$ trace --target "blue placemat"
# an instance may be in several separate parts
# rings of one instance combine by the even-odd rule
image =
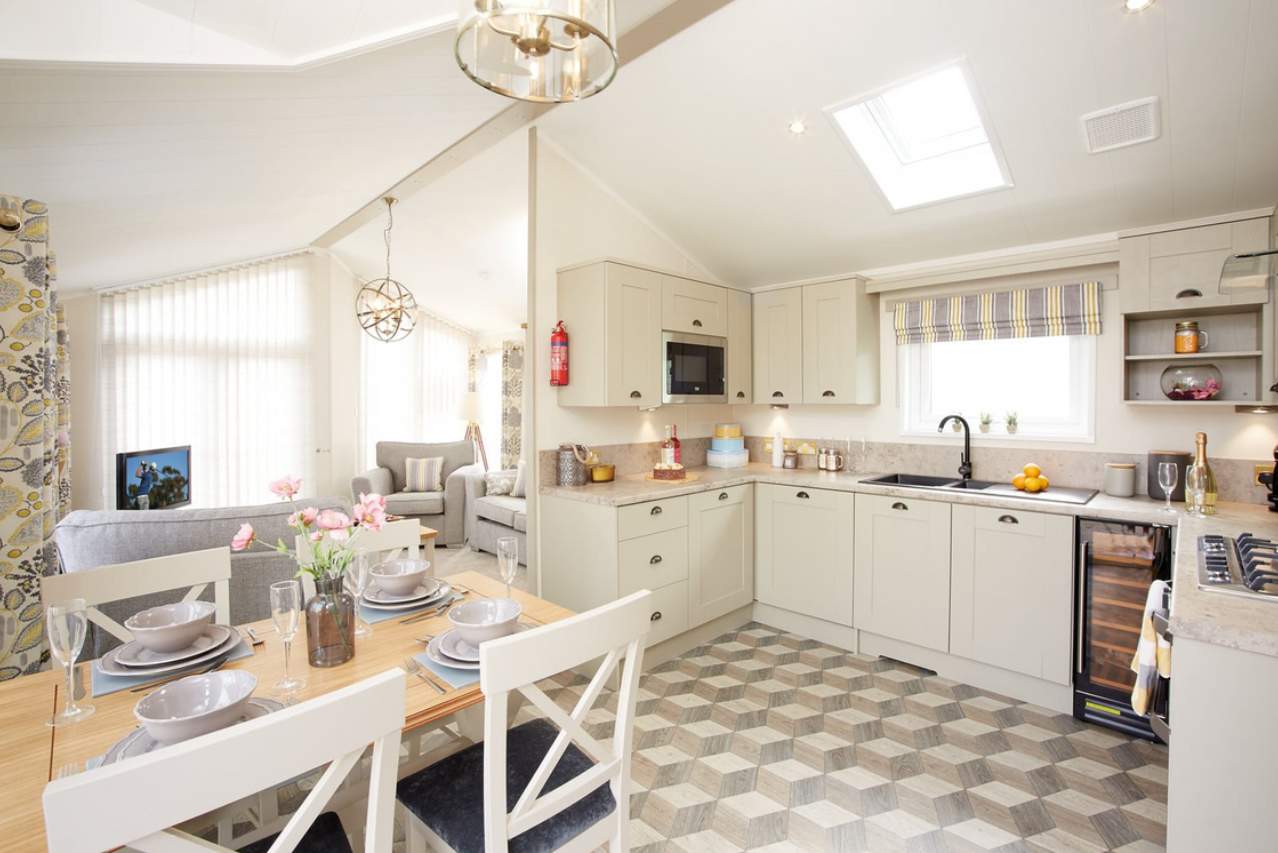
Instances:
[[[418,607],[399,610],[385,610],[369,608],[361,600],[359,607],[361,617],[367,624],[374,624],[391,619],[410,616],[422,610],[438,607],[448,598],[444,598]]]
[[[430,659],[424,651],[414,656],[414,660],[439,677],[454,688],[463,688],[478,682],[480,678],[480,672],[476,670],[469,670],[457,669],[441,665]]]
[[[146,675],[135,677],[108,675],[100,670],[98,661],[94,659],[91,669],[91,688],[92,696],[97,697],[146,684],[155,681],[165,680],[182,674],[182,671],[165,673],[161,675]],[[227,662],[252,656],[253,652],[251,647],[241,639],[226,657]],[[190,667],[190,671],[197,671],[211,665],[213,661],[204,661]]]

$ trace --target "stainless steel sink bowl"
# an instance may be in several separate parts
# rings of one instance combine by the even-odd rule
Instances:
[[[937,488],[945,486],[954,481],[955,477],[945,477],[895,473],[861,481],[867,483],[908,487],[931,488]]]
[[[1015,489],[1010,483],[978,480],[964,480],[954,477],[894,473],[862,480],[865,484],[907,487],[939,491],[958,490],[981,493],[1002,498],[1015,498],[1030,501],[1054,503],[1086,504],[1098,491],[1053,486],[1046,492],[1032,494]]]

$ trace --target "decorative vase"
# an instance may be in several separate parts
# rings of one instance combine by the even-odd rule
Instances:
[[[1199,401],[1211,399],[1219,394],[1223,388],[1222,383],[1222,374],[1215,365],[1207,363],[1195,364],[1173,365],[1164,370],[1160,379],[1161,390],[1168,399],[1179,401]]]
[[[342,578],[316,579],[316,594],[306,603],[306,624],[308,659],[311,666],[320,667],[334,667],[346,662],[354,656],[355,606],[354,598],[345,589]]]
[[[1009,434],[1016,434],[1018,426],[1017,422],[1007,422],[1006,425],[1006,432]]]
[[[982,433],[989,433],[991,427],[990,423],[985,422],[981,422],[979,425],[979,431]]]

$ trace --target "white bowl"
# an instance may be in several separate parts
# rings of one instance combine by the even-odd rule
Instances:
[[[476,646],[485,641],[508,635],[515,631],[522,608],[518,602],[508,598],[485,598],[456,605],[448,610],[448,618],[455,628],[459,637],[466,642]]]
[[[191,676],[165,685],[141,699],[134,708],[134,715],[156,741],[172,743],[208,733],[230,725],[240,717],[258,681],[255,676],[243,670],[226,670]]]
[[[124,622],[124,627],[131,632],[135,640],[146,649],[163,653],[179,651],[192,645],[202,634],[206,625],[212,622],[216,609],[214,603],[203,601],[188,601],[154,607],[138,612]]]
[[[430,571],[431,565],[429,561],[417,559],[397,559],[378,564],[370,569],[370,578],[383,590],[392,595],[409,595],[420,585]]]

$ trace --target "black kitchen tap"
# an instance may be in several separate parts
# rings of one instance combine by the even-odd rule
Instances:
[[[962,425],[964,434],[964,446],[958,470],[963,481],[970,480],[972,474],[970,428],[969,424],[961,415],[951,414],[942,418],[938,426],[938,432],[942,432],[949,421],[955,420]]]
[[[1267,497],[1267,501],[1269,505],[1269,511],[1274,512],[1278,512],[1278,470],[1278,446],[1275,446],[1273,453],[1275,464],[1275,470],[1271,472],[1260,474],[1258,478],[1261,483],[1269,488],[1269,493]],[[1273,387],[1278,388],[1278,383]]]

